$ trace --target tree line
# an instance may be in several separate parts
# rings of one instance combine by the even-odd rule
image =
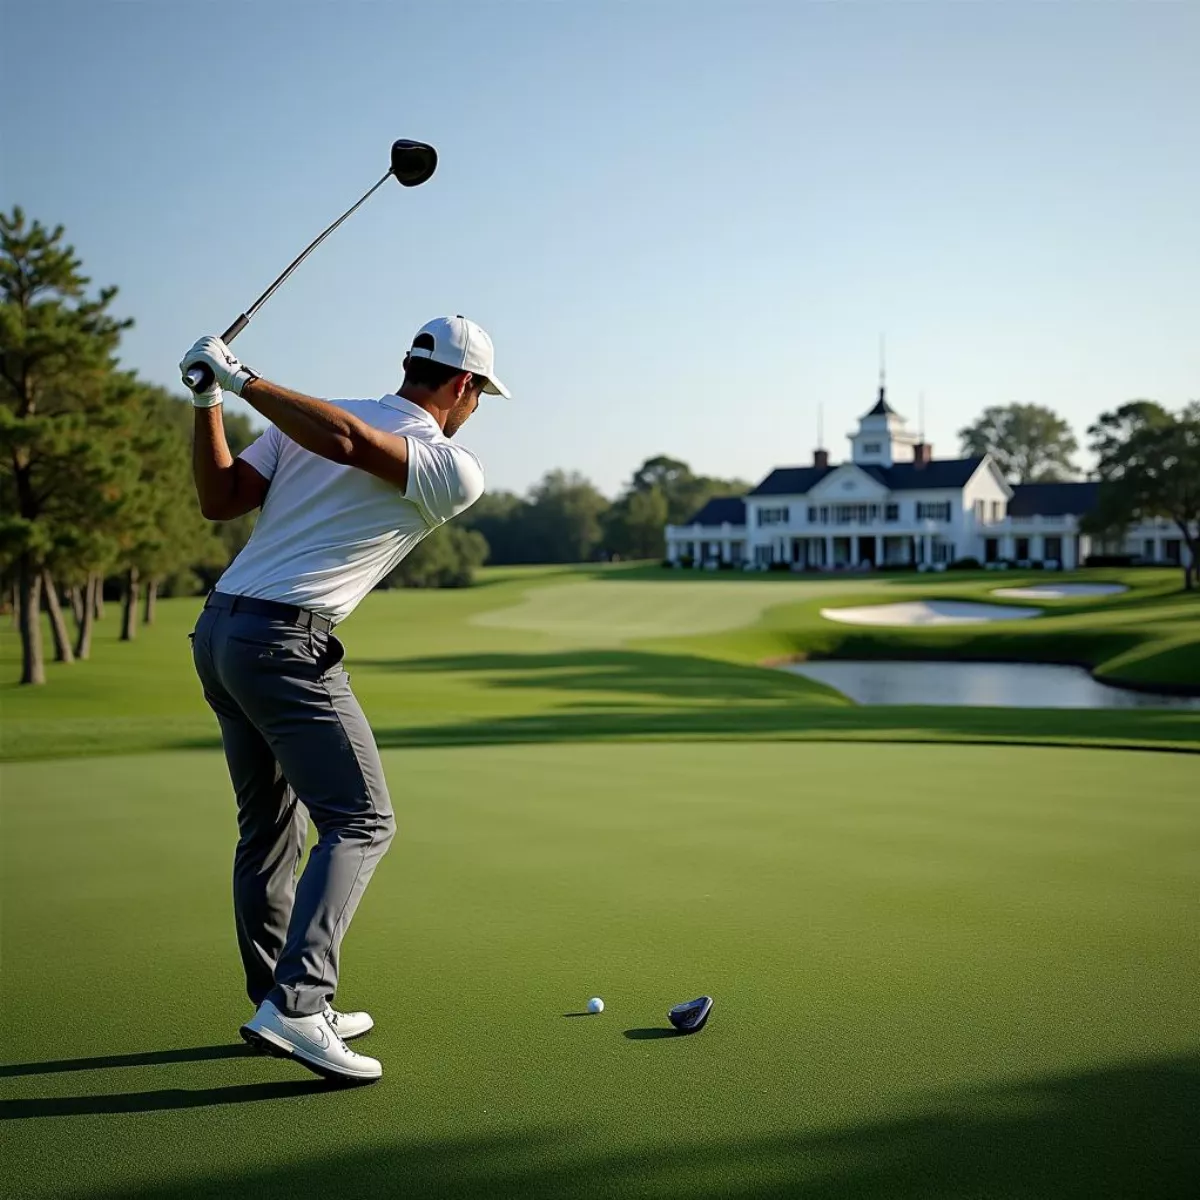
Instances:
[[[43,618],[57,662],[88,659],[95,620],[105,619],[106,601],[120,601],[121,640],[135,639],[140,622],[153,622],[157,596],[207,591],[252,533],[254,514],[213,526],[200,515],[191,478],[192,410],[187,400],[137,378],[117,358],[121,335],[133,322],[114,313],[115,287],[94,288],[62,227],[48,228],[16,209],[0,215],[0,593],[21,633],[23,683],[44,683]],[[712,497],[747,493],[749,482],[695,474],[683,461],[660,454],[643,462],[612,502],[580,473],[551,470],[523,495],[505,491],[485,495],[466,515],[429,536],[381,585],[385,587],[463,587],[481,564],[557,563],[661,557],[666,524],[683,524]],[[1103,415],[1089,431],[1104,487],[1093,527],[1113,530],[1141,517],[1168,516],[1178,525],[1195,561],[1200,557],[1200,403],[1173,415],[1151,401],[1137,401]],[[1077,445],[1068,425],[1050,410],[1029,404],[991,408],[960,432],[964,453],[990,453],[1013,482],[1073,477]],[[224,412],[225,429],[235,456],[258,435],[246,414]]]
[[[255,515],[213,525],[199,514],[191,474],[192,408],[186,399],[140,379],[117,360],[121,336],[133,322],[115,313],[116,287],[94,288],[62,226],[47,227],[16,208],[0,215],[0,581],[4,603],[21,633],[23,683],[44,684],[47,630],[54,660],[67,663],[89,659],[95,621],[106,618],[106,602],[120,602],[121,641],[134,640],[140,624],[153,622],[159,595],[197,594],[209,588],[251,535]],[[663,524],[684,519],[713,493],[744,490],[745,483],[697,477],[679,461],[661,456],[642,465],[621,497],[612,503],[579,474],[551,471],[524,496],[501,492],[484,497],[467,521],[448,525],[424,541],[383,583],[384,587],[463,586],[482,563],[576,562],[603,557],[649,557],[661,553]],[[226,410],[223,417],[231,452],[239,454],[258,434],[246,415]]]

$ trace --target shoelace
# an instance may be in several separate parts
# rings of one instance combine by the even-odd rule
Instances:
[[[338,1031],[338,1013],[331,1006],[327,1005],[325,1012],[326,1021],[330,1027],[342,1050],[346,1053],[352,1056],[357,1056],[355,1051],[351,1050]]]

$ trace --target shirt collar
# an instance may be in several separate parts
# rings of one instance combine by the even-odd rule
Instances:
[[[385,394],[379,401],[383,406],[391,408],[408,415],[423,419],[437,429],[441,431],[435,418],[427,410],[407,399],[394,394]]]

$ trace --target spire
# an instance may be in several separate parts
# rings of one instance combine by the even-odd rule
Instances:
[[[889,404],[886,397],[886,346],[885,337],[881,333],[879,343],[879,384],[877,401],[872,409],[865,416],[893,415],[894,411]]]
[[[885,335],[881,333],[879,339],[879,388],[878,399],[880,403],[886,405],[886,342]]]

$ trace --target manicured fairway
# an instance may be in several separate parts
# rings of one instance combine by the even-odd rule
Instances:
[[[734,743],[560,744],[389,750],[385,755],[402,827],[347,941],[342,1001],[370,1006],[380,1026],[366,1044],[387,1066],[380,1086],[333,1094],[289,1064],[242,1056],[234,1031],[243,1016],[226,893],[233,825],[220,756],[212,750],[10,764],[3,769],[3,1069],[0,1073],[0,1191],[7,1196],[751,1197],[1079,1197],[1191,1197],[1200,1166],[1194,1125],[1200,1106],[1200,908],[1195,901],[1200,842],[1194,755],[1011,746]],[[692,1039],[663,1037],[665,1008],[706,990],[718,999],[711,1027]],[[593,993],[607,1000],[603,1017],[571,1017]]]

